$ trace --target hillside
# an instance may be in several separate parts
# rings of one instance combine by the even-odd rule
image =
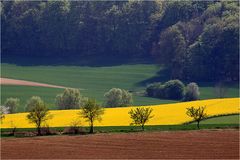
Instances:
[[[240,115],[239,74],[239,31],[240,5],[239,1],[213,0],[206,1],[194,0],[109,0],[1,0],[0,5],[1,23],[0,90],[0,120],[1,158],[6,159],[62,159],[66,158],[75,159],[117,159],[121,158],[132,159],[229,159],[233,158],[240,159],[239,148],[239,119]]]
[[[1,1],[1,38],[2,42],[1,49],[1,55],[5,63],[10,63],[26,65],[33,65],[37,64],[48,65],[70,64],[84,65],[88,64],[97,65],[123,64],[132,60],[136,61],[140,57],[144,59],[152,59],[152,63],[157,63],[167,68],[171,78],[177,78],[182,80],[201,81],[231,81],[238,82],[239,78],[239,3],[236,1],[193,1],[187,0],[185,1]]]
[[[96,98],[98,102],[103,103],[104,99],[104,93],[114,87],[119,87],[131,91],[134,95],[134,105],[146,105],[170,103],[176,102],[176,101],[145,97],[143,94],[145,86],[152,81],[166,81],[168,78],[166,74],[159,75],[159,67],[155,65],[140,64],[136,65],[126,65],[107,67],[92,67],[70,66],[19,66],[7,64],[2,64],[2,77],[25,80],[56,85],[75,88],[79,88],[82,94],[89,97]],[[44,99],[51,109],[56,109],[54,99],[55,101],[55,96],[63,91],[62,89],[58,89],[41,87],[19,86],[12,86],[2,85],[2,92],[1,96],[3,105],[6,98],[11,97],[17,97],[21,99],[21,106],[17,111],[24,111],[24,107],[26,100],[33,96],[39,96]],[[214,84],[208,83],[200,83],[200,90],[201,94],[199,98],[204,99],[217,98],[214,92]],[[230,85],[226,97],[238,97],[238,85]]]

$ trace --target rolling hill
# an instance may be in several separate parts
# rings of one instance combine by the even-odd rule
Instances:
[[[19,66],[8,64],[1,64],[1,77],[31,81],[75,88],[79,88],[83,96],[96,98],[99,103],[103,103],[104,99],[104,93],[114,87],[125,89],[131,91],[134,97],[134,105],[151,105],[171,103],[175,103],[176,101],[145,97],[143,93],[146,85],[154,81],[159,81],[163,82],[169,80],[167,74],[163,72],[159,66],[152,64],[145,64],[125,65],[102,67],[71,66]],[[1,103],[2,105],[7,97],[18,97],[21,101],[21,105],[18,110],[18,112],[23,112],[26,101],[28,99],[32,96],[41,96],[48,105],[50,109],[56,109],[55,102],[55,96],[63,91],[62,89],[40,87],[24,86],[16,86],[2,85]],[[199,83],[201,95],[199,99],[206,99],[217,98],[214,92],[214,83]],[[226,97],[238,97],[238,85],[234,84],[229,86]]]

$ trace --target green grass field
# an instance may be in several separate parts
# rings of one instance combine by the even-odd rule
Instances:
[[[7,64],[1,64],[1,75],[2,77],[26,80],[44,83],[52,84],[82,89],[81,90],[82,95],[87,97],[96,98],[99,103],[103,103],[104,99],[104,93],[114,87],[125,89],[132,91],[134,96],[134,105],[149,105],[156,104],[173,103],[178,101],[157,99],[155,98],[146,97],[142,94],[147,83],[149,83],[152,79],[156,79],[160,81],[164,81],[168,80],[165,74],[158,75],[160,69],[157,65],[151,64],[124,65],[107,67],[94,67],[72,66],[19,66]],[[7,97],[17,97],[21,99],[21,106],[18,110],[19,112],[24,111],[24,107],[27,99],[34,95],[35,96],[40,96],[44,99],[51,109],[55,109],[54,101],[56,94],[61,93],[63,89],[59,89],[40,87],[14,86],[1,86],[1,103],[2,105]],[[199,83],[201,95],[200,98],[203,99],[216,98],[214,91],[214,84],[205,84],[204,82],[201,88],[201,83]],[[238,97],[238,85],[234,85],[229,87],[226,97]]]
[[[190,124],[188,125],[159,125],[149,126],[145,126],[145,130],[146,132],[157,131],[172,131],[191,130],[196,130],[198,129],[196,125],[194,124]],[[114,133],[124,132],[126,133],[131,132],[135,132],[143,130],[140,128],[142,127],[134,126],[109,126],[105,127],[94,127],[95,132],[103,133],[116,132]],[[200,129],[215,129],[234,128],[239,128],[239,125],[237,124],[200,124]],[[34,131],[37,129],[33,128],[17,128],[16,131]],[[5,129],[1,129],[1,133],[7,132],[11,132],[12,130],[12,128],[3,128]],[[51,128],[60,131],[64,131],[64,127],[58,127],[56,128]],[[83,128],[86,132],[90,130],[89,129],[88,127],[83,127]]]
[[[21,86],[1,86],[1,93],[2,103],[4,103],[4,100],[9,97],[16,97],[20,98],[20,106],[17,111],[18,112],[23,112],[26,104],[27,100],[33,96],[38,96],[42,97],[47,104],[48,108],[50,109],[54,109],[56,108],[54,104],[55,96],[57,94],[62,92],[63,90],[64,89],[50,88],[41,87]]]
[[[211,117],[205,120],[201,121],[201,124],[239,124],[239,115],[224,115],[226,116],[212,117],[211,119]]]

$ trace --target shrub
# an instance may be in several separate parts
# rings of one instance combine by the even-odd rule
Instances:
[[[85,98],[81,96],[80,91],[78,89],[66,88],[62,94],[58,94],[56,97],[56,104],[59,108],[60,109],[77,109],[84,103],[85,99]]]
[[[41,134],[44,135],[56,135],[60,133],[54,129],[52,129],[48,126],[44,126],[46,127],[42,127],[41,130]]]
[[[111,89],[107,92],[104,95],[105,99],[106,98],[105,102],[105,106],[108,107],[119,107],[128,106],[132,104],[133,102],[132,98],[132,94],[127,91],[123,89],[117,88],[113,88]]]
[[[177,80],[171,80],[163,84],[159,83],[154,83],[147,86],[146,91],[147,95],[151,97],[161,98],[168,99],[174,99],[179,100],[177,99],[182,99],[184,95],[184,85],[181,81]]]
[[[14,98],[10,97],[12,98],[7,98],[4,104],[5,106],[5,107],[9,108],[9,113],[15,113],[17,109],[17,108],[19,105],[20,100],[18,98]]]
[[[16,137],[32,137],[36,136],[36,134],[32,132],[26,131],[25,132],[23,131],[21,132],[15,132],[14,135]]]
[[[70,127],[68,127],[64,128],[63,134],[86,134],[86,132],[81,126],[81,122],[78,118],[76,119],[75,119],[71,122]]]
[[[183,98],[184,94],[184,87],[185,87],[183,83],[179,80],[171,80],[167,82],[164,85],[164,92],[167,99],[171,99],[178,100]]]
[[[3,122],[1,121],[5,118],[5,114],[8,114],[9,112],[9,108],[8,108],[4,106],[0,106],[0,121]]]
[[[30,98],[27,102],[25,109],[25,111],[29,111],[28,112],[32,110],[33,108],[37,108],[35,107],[41,105],[44,103],[42,99],[41,98],[37,96],[34,96]]]
[[[64,134],[86,134],[87,133],[82,127],[76,126],[72,126],[64,128],[63,133]]]
[[[160,82],[156,82],[156,83],[149,84],[146,89],[147,96],[152,97],[158,97],[158,98],[162,97],[163,87],[163,86]]]
[[[200,94],[198,85],[196,83],[192,82],[193,83],[189,83],[186,88],[186,91],[184,97],[184,101],[188,101],[197,100],[199,99],[199,96]]]
[[[216,97],[220,98],[224,98],[226,96],[228,89],[224,82],[218,82],[215,86],[215,91],[214,89]]]
[[[162,85],[158,87],[155,92],[155,97],[158,98],[166,98],[165,91],[165,85]]]
[[[147,96],[151,97],[155,97],[155,92],[159,84],[160,85],[162,84],[160,83],[154,83],[147,85],[146,90],[146,92]]]

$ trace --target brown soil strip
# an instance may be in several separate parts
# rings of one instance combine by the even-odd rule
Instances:
[[[181,159],[179,158],[190,159],[239,159],[239,130],[207,130],[205,131],[189,131],[167,132],[136,133],[110,134],[102,134],[79,136],[56,136],[46,137],[24,138],[10,138],[2,139],[1,144],[1,158],[6,159],[50,159],[170,159]]]
[[[60,86],[48,84],[41,83],[35,82],[30,81],[20,80],[5,78],[0,78],[0,84],[3,85],[14,85],[29,86],[38,86],[43,87],[58,88],[67,88],[63,86]]]

